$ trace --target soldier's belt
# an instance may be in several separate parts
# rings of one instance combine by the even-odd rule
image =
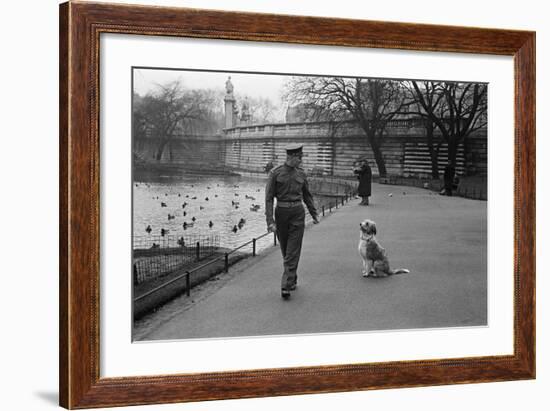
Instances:
[[[291,201],[293,202],[278,201],[277,203],[277,207],[288,208],[300,206],[302,205],[302,201]]]

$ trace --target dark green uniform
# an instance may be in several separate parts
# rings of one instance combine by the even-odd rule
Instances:
[[[266,216],[267,226],[276,222],[276,234],[279,241],[283,259],[284,270],[281,283],[281,289],[290,291],[295,288],[297,280],[297,269],[300,256],[305,224],[305,213],[302,201],[305,203],[312,217],[317,218],[317,213],[312,196],[309,190],[306,173],[300,167],[295,168],[284,164],[270,171],[266,187]],[[277,198],[277,205],[275,209],[275,216],[273,216],[273,208],[274,198]]]

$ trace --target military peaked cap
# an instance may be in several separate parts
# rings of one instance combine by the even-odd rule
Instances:
[[[302,154],[303,144],[290,144],[285,147],[288,156],[289,155],[300,155]]]

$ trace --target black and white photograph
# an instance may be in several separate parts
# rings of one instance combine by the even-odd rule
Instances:
[[[488,159],[487,129],[489,83],[462,80],[381,78],[283,73],[233,72],[164,67],[132,67],[132,252],[132,338],[133,342],[218,338],[274,336],[488,326],[487,233],[487,189]]]
[[[178,411],[383,411],[546,410],[550,379],[550,328],[549,223],[550,123],[544,114],[550,112],[550,27],[546,2],[443,2],[434,0],[378,2],[305,0],[30,0],[4,3],[2,11],[2,196],[2,409],[12,411],[72,409]]]

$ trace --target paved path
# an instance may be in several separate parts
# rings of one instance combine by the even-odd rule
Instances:
[[[484,325],[487,320],[487,265],[486,202],[453,197],[444,197],[419,188],[380,185],[374,184],[370,207],[358,206],[359,200],[354,200],[306,230],[299,270],[299,286],[287,302],[280,298],[281,257],[278,248],[231,268],[231,276],[220,281],[222,285],[195,295],[193,303],[183,297],[172,302],[167,311],[149,319],[149,324],[138,338],[147,340],[293,334]],[[408,268],[412,273],[382,278],[363,278],[357,250],[360,220],[368,218],[377,221],[378,239],[388,252],[392,268]]]

